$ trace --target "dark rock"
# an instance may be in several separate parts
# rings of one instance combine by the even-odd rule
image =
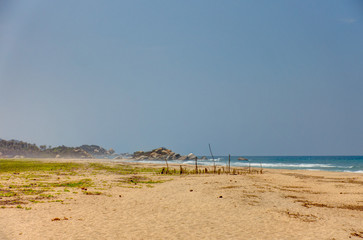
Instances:
[[[185,160],[188,160],[188,157],[186,156],[182,156],[177,159],[183,161]]]
[[[133,157],[134,159],[139,160],[149,159],[154,160],[175,160],[180,158],[180,154],[177,154],[169,149],[163,148],[165,147],[159,147],[161,148],[154,149],[150,151],[146,152],[142,151],[138,151],[134,152]]]

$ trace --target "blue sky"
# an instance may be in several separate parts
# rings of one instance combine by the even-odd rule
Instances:
[[[210,142],[216,155],[363,155],[363,3],[359,1],[211,1],[47,1],[3,0],[0,4],[0,138],[23,140],[39,144],[77,146],[83,144],[95,144],[113,148],[118,152],[131,152],[164,146],[180,153],[207,154]]]

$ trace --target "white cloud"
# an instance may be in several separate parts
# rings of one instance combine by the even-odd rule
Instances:
[[[357,19],[351,18],[343,18],[345,19],[340,19],[341,22],[349,24],[353,24],[353,23],[357,22]]]

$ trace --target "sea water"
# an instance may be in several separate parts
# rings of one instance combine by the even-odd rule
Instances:
[[[248,167],[248,166],[260,168],[287,169],[316,170],[330,171],[363,173],[363,156],[243,156],[243,158],[249,159],[242,161],[237,159],[242,156],[231,156],[231,166],[238,167]],[[210,157],[204,159],[198,158],[198,165],[212,166],[214,163],[219,166],[226,166],[228,163],[228,156],[214,156],[214,158]],[[187,160],[183,161],[175,160],[168,160],[168,163],[185,164],[195,164],[195,160]],[[164,160],[138,160],[137,162],[153,163],[164,164]]]

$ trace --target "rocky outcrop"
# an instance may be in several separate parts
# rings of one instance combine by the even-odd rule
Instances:
[[[81,148],[79,147],[73,148],[75,147],[58,146],[58,147],[47,149],[41,152],[40,156],[49,156],[59,158],[93,158],[93,156]]]
[[[96,145],[83,145],[79,147],[81,149],[94,157],[106,157],[111,156],[115,154],[115,151],[111,148],[108,150],[106,150],[106,149]]]
[[[151,151],[146,152],[142,151],[138,151],[134,152],[133,157],[133,159],[138,160],[184,160],[195,159],[196,157],[195,155],[191,153],[185,156],[182,156],[168,149],[161,147],[160,148],[154,149]]]

